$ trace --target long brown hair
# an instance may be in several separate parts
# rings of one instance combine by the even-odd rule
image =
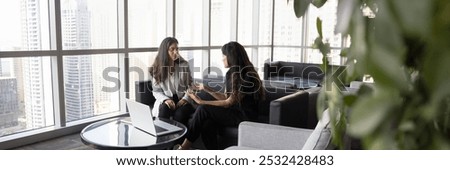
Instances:
[[[170,64],[169,55],[168,51],[170,46],[175,43],[178,44],[178,40],[172,37],[167,37],[162,41],[158,50],[158,52],[154,62],[152,66],[149,70],[150,74],[156,80],[155,84],[159,84],[159,83],[164,81],[168,78],[170,69]]]
[[[261,80],[253,65],[250,61],[245,49],[242,45],[237,42],[232,41],[222,46],[222,53],[227,57],[227,61],[230,68],[226,74],[227,88],[230,88],[232,95],[237,96],[237,102],[240,102],[243,97],[243,94],[253,94],[253,98],[256,100],[264,100],[265,95],[265,91],[263,89]],[[251,89],[251,91],[247,90]]]

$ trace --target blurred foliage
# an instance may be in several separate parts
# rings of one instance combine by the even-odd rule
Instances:
[[[342,81],[347,83],[365,75],[371,75],[375,83],[371,86],[364,85],[355,93],[349,93],[345,91],[343,86],[335,83],[326,83],[318,99],[318,112],[320,113],[327,107],[332,114],[332,120],[333,142],[344,149],[346,135],[362,140],[363,149],[450,149],[450,77],[450,41],[450,0],[338,0],[337,21],[335,32],[351,38],[350,48],[342,50],[341,55],[347,58],[345,75],[346,79]],[[323,55],[323,67],[328,68],[329,43],[324,42],[321,31],[322,22],[318,17],[317,26],[319,37],[315,40],[314,45]],[[294,10],[297,17],[303,16],[310,3],[319,8],[325,4],[328,0],[294,0]],[[325,82],[334,82],[337,77],[332,74],[332,70],[326,70]]]

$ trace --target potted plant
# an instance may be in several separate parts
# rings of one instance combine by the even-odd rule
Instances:
[[[326,71],[326,82],[318,100],[318,114],[325,108],[329,108],[333,118],[332,130],[334,143],[342,148],[345,144],[344,136],[348,135],[353,138],[360,139],[364,149],[450,149],[450,77],[450,5],[450,1],[446,0],[338,0],[337,21],[335,32],[351,38],[351,44],[348,49],[342,50],[341,55],[346,58],[347,68],[342,79]],[[357,93],[346,93],[345,89],[335,81],[349,81],[364,75],[371,75],[375,83],[371,86],[362,86]],[[310,3],[319,8],[325,4],[328,0],[294,0],[294,10],[297,17],[303,16]],[[321,21],[318,17],[317,24],[319,35],[314,45],[323,55],[323,68],[328,66],[327,56],[329,52],[329,45],[321,37]]]

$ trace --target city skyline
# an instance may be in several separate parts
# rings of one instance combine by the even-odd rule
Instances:
[[[15,95],[15,101],[10,101],[11,97],[2,94],[0,101],[4,101],[0,106],[0,136],[5,135],[19,131],[35,129],[54,125],[53,95],[51,73],[51,57],[28,57],[24,58],[0,58],[0,77],[2,84],[2,92],[7,90]],[[111,84],[103,79],[102,72],[106,67],[117,66],[118,61],[103,57],[93,57],[89,55],[83,56],[63,56],[64,70],[64,89],[66,104],[66,122],[78,120],[96,115],[116,111],[120,108],[111,102],[118,103],[118,93],[108,93],[100,91],[102,87]],[[63,43],[63,49],[88,49],[95,45],[99,46],[104,45],[115,39],[91,39],[91,31],[100,34],[102,28],[94,28],[90,25],[95,22],[111,28],[115,23],[108,23],[108,20],[104,20],[105,16],[96,15],[93,21],[86,0],[64,0],[61,4]],[[21,32],[21,42],[20,47],[16,44],[0,44],[0,49],[15,49],[36,50],[49,49],[50,44],[47,38],[49,33],[45,27],[48,23],[48,10],[46,1],[32,0],[21,0],[19,6],[16,10],[20,10]],[[11,109],[5,110],[6,104],[10,102],[16,103],[16,108],[13,113]],[[14,127],[3,125],[3,121],[10,122]],[[95,69],[91,68],[93,63],[99,64]],[[14,81],[14,89],[7,85]]]

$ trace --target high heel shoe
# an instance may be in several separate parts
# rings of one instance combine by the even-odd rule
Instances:
[[[174,144],[173,150],[182,150],[182,146],[180,144],[176,144],[175,146]]]

